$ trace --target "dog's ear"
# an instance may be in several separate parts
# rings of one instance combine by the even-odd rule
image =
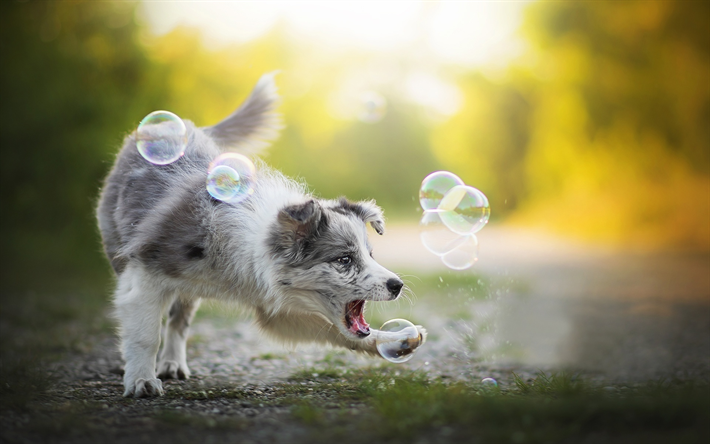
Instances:
[[[370,223],[372,227],[378,234],[383,235],[384,233],[384,218],[382,209],[376,204],[374,200],[357,202],[353,203],[344,198],[341,198],[338,203],[338,208],[344,211],[350,212],[354,214],[366,223]]]
[[[292,205],[286,207],[281,210],[278,215],[278,221],[280,228],[280,236],[281,245],[289,249],[294,247],[299,248],[309,239],[315,236],[322,227],[325,221],[320,204],[315,199],[311,199],[304,203]]]

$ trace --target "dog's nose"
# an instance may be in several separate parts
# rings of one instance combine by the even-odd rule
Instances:
[[[400,279],[396,278],[390,278],[386,283],[387,288],[394,297],[398,296],[400,291],[402,288],[404,284],[403,283]]]

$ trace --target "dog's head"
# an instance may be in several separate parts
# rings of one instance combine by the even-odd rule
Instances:
[[[278,268],[277,276],[279,291],[287,296],[281,309],[320,313],[336,326],[344,335],[353,339],[360,339],[369,335],[370,329],[364,317],[365,301],[392,301],[400,295],[404,283],[399,277],[376,262],[372,256],[372,249],[368,241],[366,224],[370,224],[379,235],[384,233],[383,211],[373,202],[352,203],[344,199],[333,201],[311,200],[281,209],[270,234],[270,251]]]

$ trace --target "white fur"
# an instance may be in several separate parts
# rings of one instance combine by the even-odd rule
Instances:
[[[302,185],[258,162],[257,186],[247,202],[238,205],[214,204],[204,190],[204,171],[200,160],[218,154],[232,135],[243,146],[251,136],[271,135],[258,122],[270,122],[274,90],[271,84],[261,82],[243,108],[218,125],[204,130],[190,126],[192,144],[178,168],[168,169],[146,165],[135,153],[135,141],[130,136],[106,184],[99,208],[99,221],[106,250],[118,275],[118,283],[115,295],[115,315],[120,325],[121,348],[125,361],[124,396],[154,396],[164,394],[159,378],[187,378],[191,375],[187,364],[186,345],[189,325],[202,297],[239,303],[254,310],[257,325],[267,334],[287,344],[308,341],[334,345],[377,356],[376,339],[388,334],[371,328],[369,336],[360,337],[348,329],[344,322],[347,303],[356,300],[386,301],[398,297],[388,283],[399,278],[371,258],[367,237],[366,222],[382,235],[384,224],[381,211],[373,202],[350,203],[314,199]],[[292,258],[274,253],[274,235],[284,228],[285,209],[310,205],[316,215],[327,216],[330,244],[321,246],[322,238],[314,237],[314,247],[325,258],[302,266],[295,266]],[[142,205],[131,198],[142,190],[128,187],[127,177],[152,177],[151,173],[167,184],[165,196],[127,226],[133,215],[120,205]],[[175,256],[176,271],[165,271],[172,261],[141,256],[146,245],[167,245],[166,251],[177,251],[197,229],[204,231],[205,253],[201,260],[188,260]],[[338,265],[327,256],[340,239],[348,245],[348,253],[357,264],[357,268]],[[162,318],[167,312],[168,316],[163,350],[157,363]],[[162,228],[174,222],[179,225],[172,238],[161,240]],[[267,117],[248,114],[254,110],[267,113]],[[343,205],[356,205],[359,211],[347,210]],[[197,197],[194,208],[184,205]],[[418,325],[423,340],[427,332]],[[250,124],[241,128],[239,119]]]

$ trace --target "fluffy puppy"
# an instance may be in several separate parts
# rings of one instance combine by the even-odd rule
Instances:
[[[186,360],[187,330],[202,297],[236,301],[254,310],[257,325],[269,335],[289,345],[305,341],[325,343],[376,355],[375,341],[386,333],[370,328],[363,315],[366,301],[394,301],[401,293],[403,283],[399,277],[374,261],[365,226],[369,223],[379,235],[385,231],[382,211],[373,201],[321,200],[309,195],[304,186],[259,163],[254,193],[236,206],[212,199],[205,187],[209,163],[225,150],[250,154],[265,146],[265,141],[275,136],[278,123],[274,111],[278,98],[271,74],[262,77],[242,107],[213,127],[199,128],[187,120],[188,144],[184,155],[176,162],[166,165],[149,164],[137,151],[135,133],[128,135],[103,188],[97,213],[105,252],[116,274],[115,312],[120,328],[121,348],[125,361],[124,396],[144,397],[164,394],[160,378],[187,378],[191,375]],[[161,337],[162,317],[167,312],[165,343],[156,366]],[[423,341],[427,332],[418,326]]]

